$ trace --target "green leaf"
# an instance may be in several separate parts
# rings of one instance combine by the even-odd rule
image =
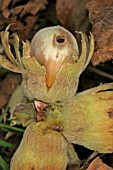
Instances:
[[[8,131],[12,130],[10,131],[16,131],[22,133],[24,132],[24,129],[10,126],[10,125],[0,123],[0,127],[6,128],[10,130]]]
[[[0,139],[0,146],[13,148],[17,148],[12,144]]]
[[[0,128],[2,131],[7,132],[12,132],[14,134],[19,135],[23,135],[23,133],[21,132],[19,132],[12,130],[2,127],[3,128]]]
[[[6,108],[5,106],[2,110],[2,112],[0,116],[0,124],[2,122],[5,116],[6,116],[9,109],[10,108],[6,106]]]
[[[5,160],[0,156],[0,165],[2,169],[3,170],[10,170],[9,164],[7,164]]]

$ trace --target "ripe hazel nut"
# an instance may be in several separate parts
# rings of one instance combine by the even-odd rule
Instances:
[[[94,50],[94,39],[92,33],[91,35],[88,42],[87,36],[83,33],[80,32],[81,36],[81,42],[82,48],[80,56],[79,57],[79,52],[77,42],[74,36],[67,30],[60,26],[54,26],[56,27],[51,27],[45,28],[37,32],[31,42],[31,44],[29,48],[25,48],[28,49],[28,50],[24,50],[25,52],[29,50],[30,51],[29,57],[25,58],[24,56],[24,64],[27,69],[35,72],[32,74],[23,74],[22,76],[23,78],[22,85],[25,95],[29,100],[33,100],[36,99],[42,101],[46,103],[53,103],[57,101],[63,102],[72,98],[75,94],[78,86],[79,78],[81,74],[87,66],[90,61],[91,58]]]
[[[78,46],[76,40],[72,34],[67,30],[59,26],[57,26],[53,27],[45,28],[37,32],[31,42],[31,56],[35,56],[40,64],[46,68],[46,83],[49,89],[51,87],[55,80],[56,76],[60,69],[63,64],[64,60],[69,59],[67,60],[72,60],[74,63],[75,59],[77,59],[79,54],[78,50]],[[77,53],[77,57],[76,55]]]
[[[9,26],[2,32],[1,37],[2,43],[4,47],[6,54],[7,52],[8,59],[4,58],[4,56],[0,56],[0,65],[4,68],[22,74],[22,89],[26,97],[30,100],[34,100],[35,99],[47,103],[54,103],[58,101],[63,102],[68,100],[74,96],[76,92],[78,86],[79,78],[82,73],[89,63],[93,54],[94,48],[94,39],[92,34],[90,34],[89,40],[84,33],[80,32],[81,36],[81,53],[79,56],[79,52],[77,42],[74,36],[67,30],[61,26],[57,26],[45,28],[37,32],[31,42],[31,44],[27,39],[23,44],[22,56],[20,55],[19,48],[19,39],[17,35],[13,36],[13,44],[15,51],[15,56],[12,54],[9,42],[9,34],[8,30]]]

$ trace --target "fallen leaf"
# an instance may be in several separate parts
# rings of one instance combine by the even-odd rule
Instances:
[[[5,9],[2,14],[4,18],[8,19],[11,13],[9,10]]]
[[[34,29],[34,27],[33,27],[36,22],[38,18],[38,15],[37,15],[39,11],[44,10],[46,5],[48,4],[47,0],[31,0],[24,2],[22,0],[20,4],[20,1],[8,0],[6,1],[0,1],[1,10],[0,8],[1,15],[0,18],[1,18],[0,23],[0,29],[2,29],[6,27],[6,26],[10,24],[15,23],[15,25],[11,26],[10,29],[13,32],[17,32],[17,33],[22,41],[29,38],[33,37],[33,33],[32,29]],[[32,19],[29,20],[30,16]]]
[[[58,20],[62,23],[61,24],[72,32],[75,33],[75,31],[80,31],[87,32],[90,25],[89,20],[87,14],[87,10],[85,9],[86,1],[87,0],[80,0],[82,1],[76,0],[77,1],[73,0],[57,0],[56,5],[56,12]]]
[[[0,12],[0,30],[2,30],[7,22],[7,19],[3,17],[3,16]]]
[[[9,73],[8,73],[6,78],[0,83],[0,109],[4,107],[8,102],[14,90],[16,89],[17,85],[21,83],[21,76],[19,74]]]
[[[22,6],[17,6],[14,8],[13,8],[12,12],[13,16],[17,15],[23,10],[24,6],[25,5],[20,5]]]
[[[113,44],[112,46],[113,38],[113,1],[111,0],[106,1],[104,0],[99,1],[93,0],[88,0],[88,1],[86,6],[89,12],[89,17],[90,21],[92,24],[93,25],[92,30],[95,40],[95,50],[94,54],[92,58],[92,64],[95,66],[105,62],[111,59],[113,59]]]
[[[35,15],[41,10],[45,9],[45,5],[43,4],[47,4],[47,0],[43,0],[43,1],[38,0],[36,1],[30,1],[25,5],[24,6],[23,10],[20,15],[22,17],[27,13],[29,13],[33,15]]]
[[[4,94],[0,94],[0,109],[2,109],[8,102],[10,97],[9,96],[9,95]]]
[[[113,170],[113,168],[112,168],[108,166],[104,163],[102,161],[98,156],[97,158],[93,160],[91,164],[89,166],[87,170]]]
[[[8,7],[12,0],[6,0],[4,1],[0,1],[1,11],[2,9],[2,11]]]

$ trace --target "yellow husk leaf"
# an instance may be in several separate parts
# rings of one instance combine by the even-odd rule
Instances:
[[[107,84],[96,87],[78,94],[70,101],[64,104],[62,112],[62,121],[63,121],[62,125],[64,129],[63,134],[70,143],[74,143],[77,144],[82,145],[90,149],[97,151],[101,153],[109,153],[113,152],[113,90],[113,83],[109,84]]]

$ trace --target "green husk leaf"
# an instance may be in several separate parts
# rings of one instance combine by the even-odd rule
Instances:
[[[7,164],[5,160],[0,156],[0,165],[2,168],[2,170],[10,170],[9,164]]]
[[[86,70],[85,69],[88,65],[91,60],[92,56],[94,52],[94,37],[92,33],[90,33],[90,43],[88,43],[88,40],[86,40],[87,45],[87,53],[86,57],[87,55],[86,61],[84,67],[82,71]],[[87,37],[85,34],[86,39],[87,39]]]
[[[14,118],[13,117],[13,113],[16,108],[17,104],[21,103],[26,99],[24,95],[24,93],[21,87],[21,85],[18,85],[14,92],[13,93],[9,101],[8,106],[10,114],[10,119]]]
[[[4,57],[5,56],[0,55],[0,66],[2,66],[4,68],[13,72],[19,73],[28,74],[28,71],[13,64]]]
[[[10,143],[0,139],[0,146],[6,147],[15,148],[15,146],[14,145]]]
[[[68,153],[69,163],[67,164],[73,164],[78,165],[79,168],[81,162],[76,153],[72,144],[68,144]]]
[[[113,83],[109,83],[111,84],[107,84],[96,87],[78,94],[71,100],[65,104],[63,105],[62,116],[63,125],[64,131],[63,133],[69,142],[77,144],[82,145],[90,149],[97,151],[101,153],[109,153],[113,152]]]
[[[80,75],[82,71],[85,63],[86,62],[86,58],[87,54],[86,56],[87,52],[87,45],[86,47],[87,44],[85,36],[86,35],[81,32],[79,32],[81,35],[82,40],[81,41],[82,49],[81,50],[81,54],[77,63],[77,67],[80,73]]]
[[[7,27],[6,30],[1,32],[1,38],[2,44],[7,55],[7,56],[11,62],[15,65],[18,65],[18,63],[14,57],[10,49],[9,40],[9,32],[7,31],[9,27]]]
[[[40,65],[35,56],[30,56],[30,43],[27,39],[25,44],[25,42],[23,42],[23,56],[22,54],[23,58],[22,56],[22,61],[26,69],[31,71],[39,75],[37,76],[40,76],[40,74],[45,74],[45,68]]]
[[[35,108],[34,108],[32,103],[21,103],[17,105],[16,109],[13,114],[15,122],[16,121],[20,121],[24,127],[28,125],[35,120],[35,112],[36,114]]]
[[[21,55],[19,49],[19,38],[17,34],[15,32],[13,35],[13,44],[16,56],[16,58],[20,67],[24,67],[23,66],[21,58]]]

